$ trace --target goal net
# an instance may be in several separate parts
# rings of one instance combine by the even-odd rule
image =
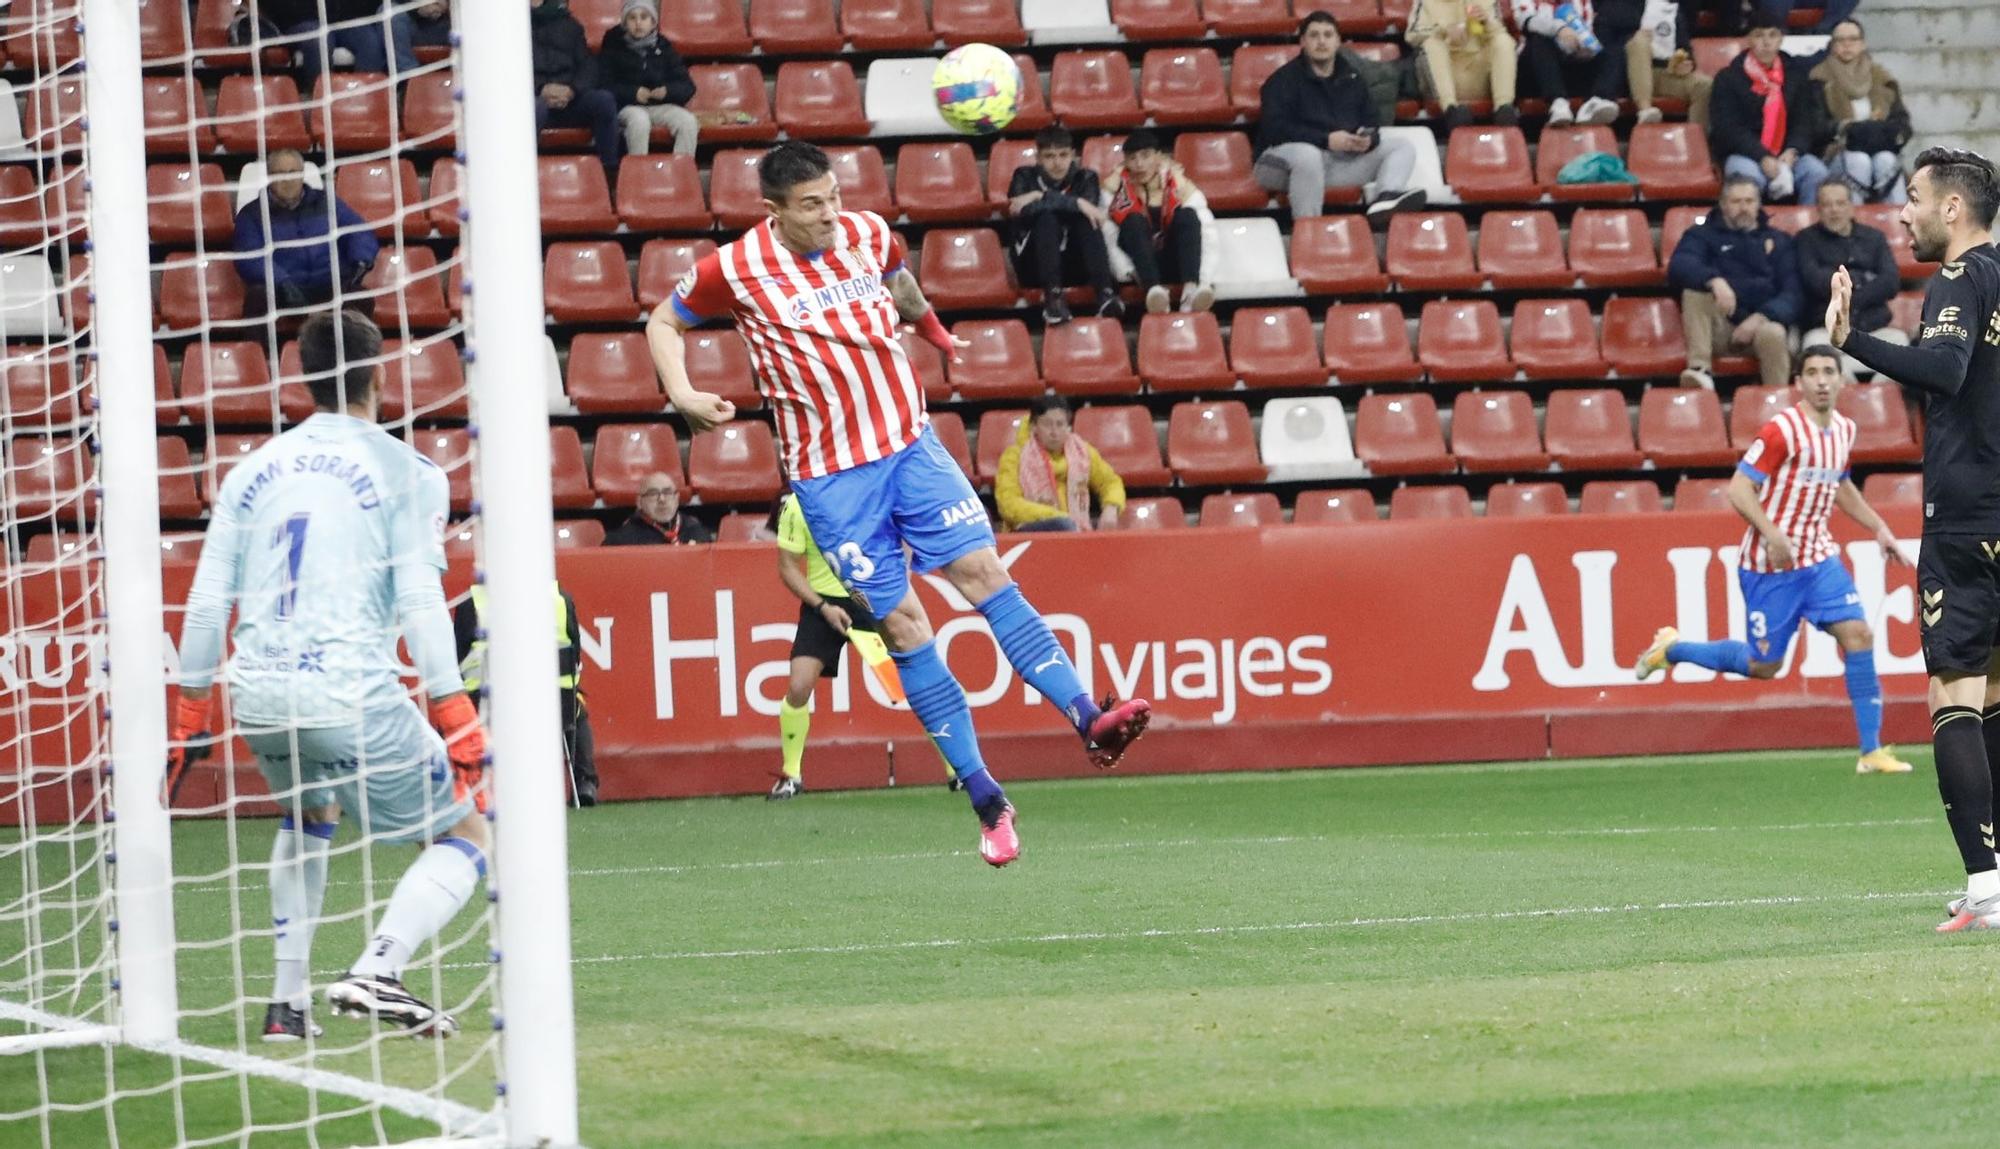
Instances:
[[[309,16],[282,26],[241,0],[17,0],[0,4],[0,449],[5,450],[0,659],[0,1146],[573,1145],[576,1127],[552,613],[546,415],[538,371],[511,376],[471,364],[540,363],[540,253],[534,183],[504,174],[533,169],[529,82],[525,5],[497,12],[400,0],[260,6]],[[381,426],[442,468],[450,486],[444,593],[454,607],[483,580],[488,770],[475,784],[431,756],[425,724],[394,738],[372,720],[339,762],[303,734],[363,697],[341,666],[268,624],[254,648],[224,645],[237,668],[283,663],[295,685],[325,675],[324,691],[296,689],[277,736],[321,766],[271,772],[271,715],[246,723],[219,670],[208,731],[170,792],[165,767],[189,593],[231,469],[315,411],[297,336],[307,318],[339,309],[370,315],[384,337],[379,356],[337,367],[379,366]],[[331,1014],[325,994],[379,938],[400,880],[463,817],[486,828],[459,903],[399,968],[407,992],[453,1017],[455,1036]],[[242,546],[246,567],[274,562],[278,583],[241,576],[237,619],[281,623],[346,611],[391,574],[353,559],[301,514]],[[412,499],[421,466],[384,491],[334,452],[260,457],[260,466],[322,467],[361,504]],[[466,283],[475,252],[509,289],[476,300]],[[405,648],[394,646],[419,709],[426,702]],[[321,810],[342,807],[329,835]]]

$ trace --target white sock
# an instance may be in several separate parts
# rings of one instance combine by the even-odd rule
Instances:
[[[312,939],[321,914],[327,879],[328,855],[334,825],[329,823],[299,829],[281,827],[274,836],[269,883],[275,938],[276,975],[272,998],[303,1010],[309,999],[307,983]]]
[[[369,976],[399,978],[415,950],[439,932],[467,902],[484,871],[484,859],[478,848],[460,838],[444,838],[425,849],[401,878],[378,925],[378,929],[352,967],[354,973]]]
[[[1967,884],[1968,897],[1974,901],[1981,901],[2000,896],[2000,870],[1990,870],[1968,875]]]

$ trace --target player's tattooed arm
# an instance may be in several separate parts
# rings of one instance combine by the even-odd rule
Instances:
[[[925,297],[915,276],[905,266],[890,276],[886,285],[901,318],[906,322],[915,323],[931,310],[931,305]]]

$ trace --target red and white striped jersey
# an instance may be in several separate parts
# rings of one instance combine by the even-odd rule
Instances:
[[[748,349],[760,390],[772,407],[787,472],[796,480],[820,477],[887,457],[914,441],[928,421],[921,380],[896,336],[900,318],[885,282],[907,262],[903,241],[873,212],[841,212],[833,246],[810,256],[795,255],[780,242],[769,219],[695,264],[670,297],[677,314],[690,325],[731,313]]]
[[[1764,512],[1789,541],[1798,567],[1810,566],[1834,556],[1837,549],[1828,527],[1840,484],[1849,477],[1849,456],[1858,430],[1853,420],[1835,411],[1828,426],[1821,430],[1802,405],[1781,412],[1763,427],[1746,452],[1738,469],[1763,484],[1759,499]],[[1740,548],[1740,567],[1763,574],[1773,571],[1762,539],[1754,528],[1747,530]]]

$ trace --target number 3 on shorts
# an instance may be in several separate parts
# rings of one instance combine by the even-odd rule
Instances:
[[[1767,638],[1767,622],[1764,612],[1752,612],[1749,616],[1749,628],[1752,637],[1759,639]]]
[[[867,581],[875,572],[875,565],[855,542],[846,542],[833,549],[823,552],[823,557],[829,567],[851,586],[855,581]]]

